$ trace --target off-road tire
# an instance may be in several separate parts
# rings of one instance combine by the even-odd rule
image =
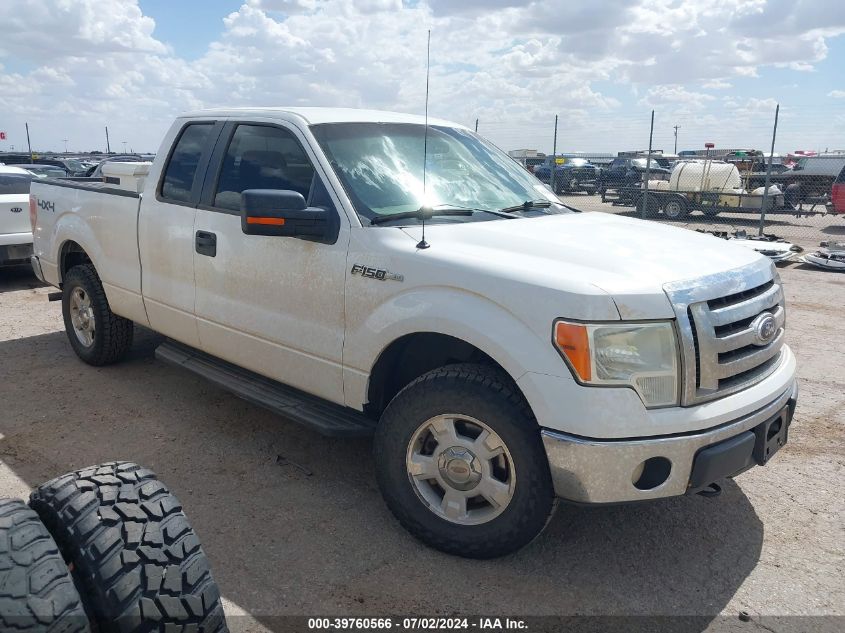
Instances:
[[[526,401],[510,378],[496,368],[474,364],[456,364],[433,370],[411,382],[390,402],[377,427],[374,443],[374,457],[378,483],[387,504],[400,523],[413,535],[428,545],[447,553],[470,558],[493,558],[513,552],[528,544],[541,533],[552,516],[556,503],[547,460],[537,423]],[[502,513],[486,523],[475,525],[457,525],[438,516],[427,507],[417,494],[407,472],[406,455],[410,439],[421,423],[443,413],[465,414],[483,421],[501,437],[511,454],[517,475],[513,497]]]
[[[65,559],[74,566],[90,615],[101,633],[151,633],[157,631],[190,631],[198,633],[223,633],[227,631],[218,588],[212,577],[205,554],[178,501],[152,472],[133,463],[114,462],[83,469],[54,479],[36,488],[31,495],[30,504],[53,535]]]
[[[90,633],[89,622],[71,575],[56,543],[38,517],[23,501],[16,499],[0,499],[0,631],[51,633]]]
[[[92,264],[83,264],[72,267],[66,275],[62,287],[62,309],[65,328],[70,344],[79,358],[90,365],[99,366],[115,363],[123,358],[131,346],[133,337],[133,322],[112,313],[101,282]],[[87,347],[76,337],[71,320],[70,303],[71,294],[76,287],[81,287],[90,298],[96,325],[93,343]]]

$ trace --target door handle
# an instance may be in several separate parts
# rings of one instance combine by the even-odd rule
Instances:
[[[203,231],[197,231],[195,235],[195,249],[198,254],[212,257],[216,256],[217,237],[215,233]]]

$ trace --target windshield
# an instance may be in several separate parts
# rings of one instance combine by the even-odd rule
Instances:
[[[64,163],[67,167],[73,171],[81,171],[85,170],[85,166],[79,161],[75,159],[64,159]]]
[[[424,206],[441,206],[493,211],[522,204],[527,201],[542,200],[555,203],[550,207],[535,211],[544,213],[558,213],[566,210],[545,186],[499,149],[467,130],[442,126],[429,126],[428,131],[425,188],[423,181],[423,163],[425,136],[425,126],[417,124],[375,123],[332,123],[312,126],[312,130],[360,216],[367,219],[415,211]],[[467,220],[465,216],[454,216],[449,221]],[[486,219],[495,219],[499,216],[489,215]]]
[[[653,156],[651,158],[651,163],[650,167],[668,167],[669,163],[667,159],[660,158]],[[647,164],[647,158],[639,158],[631,160],[636,167],[646,168]]]

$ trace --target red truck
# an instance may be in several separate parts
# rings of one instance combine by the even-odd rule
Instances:
[[[843,167],[834,183],[833,183],[831,191],[831,201],[833,212],[840,214],[845,214],[845,167]]]

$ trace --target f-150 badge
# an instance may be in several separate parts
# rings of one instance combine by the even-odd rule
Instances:
[[[353,264],[351,271],[351,275],[360,275],[365,278],[369,278],[382,281],[387,280],[392,280],[401,282],[404,281],[404,275],[393,273],[383,269],[379,269],[359,264]]]

